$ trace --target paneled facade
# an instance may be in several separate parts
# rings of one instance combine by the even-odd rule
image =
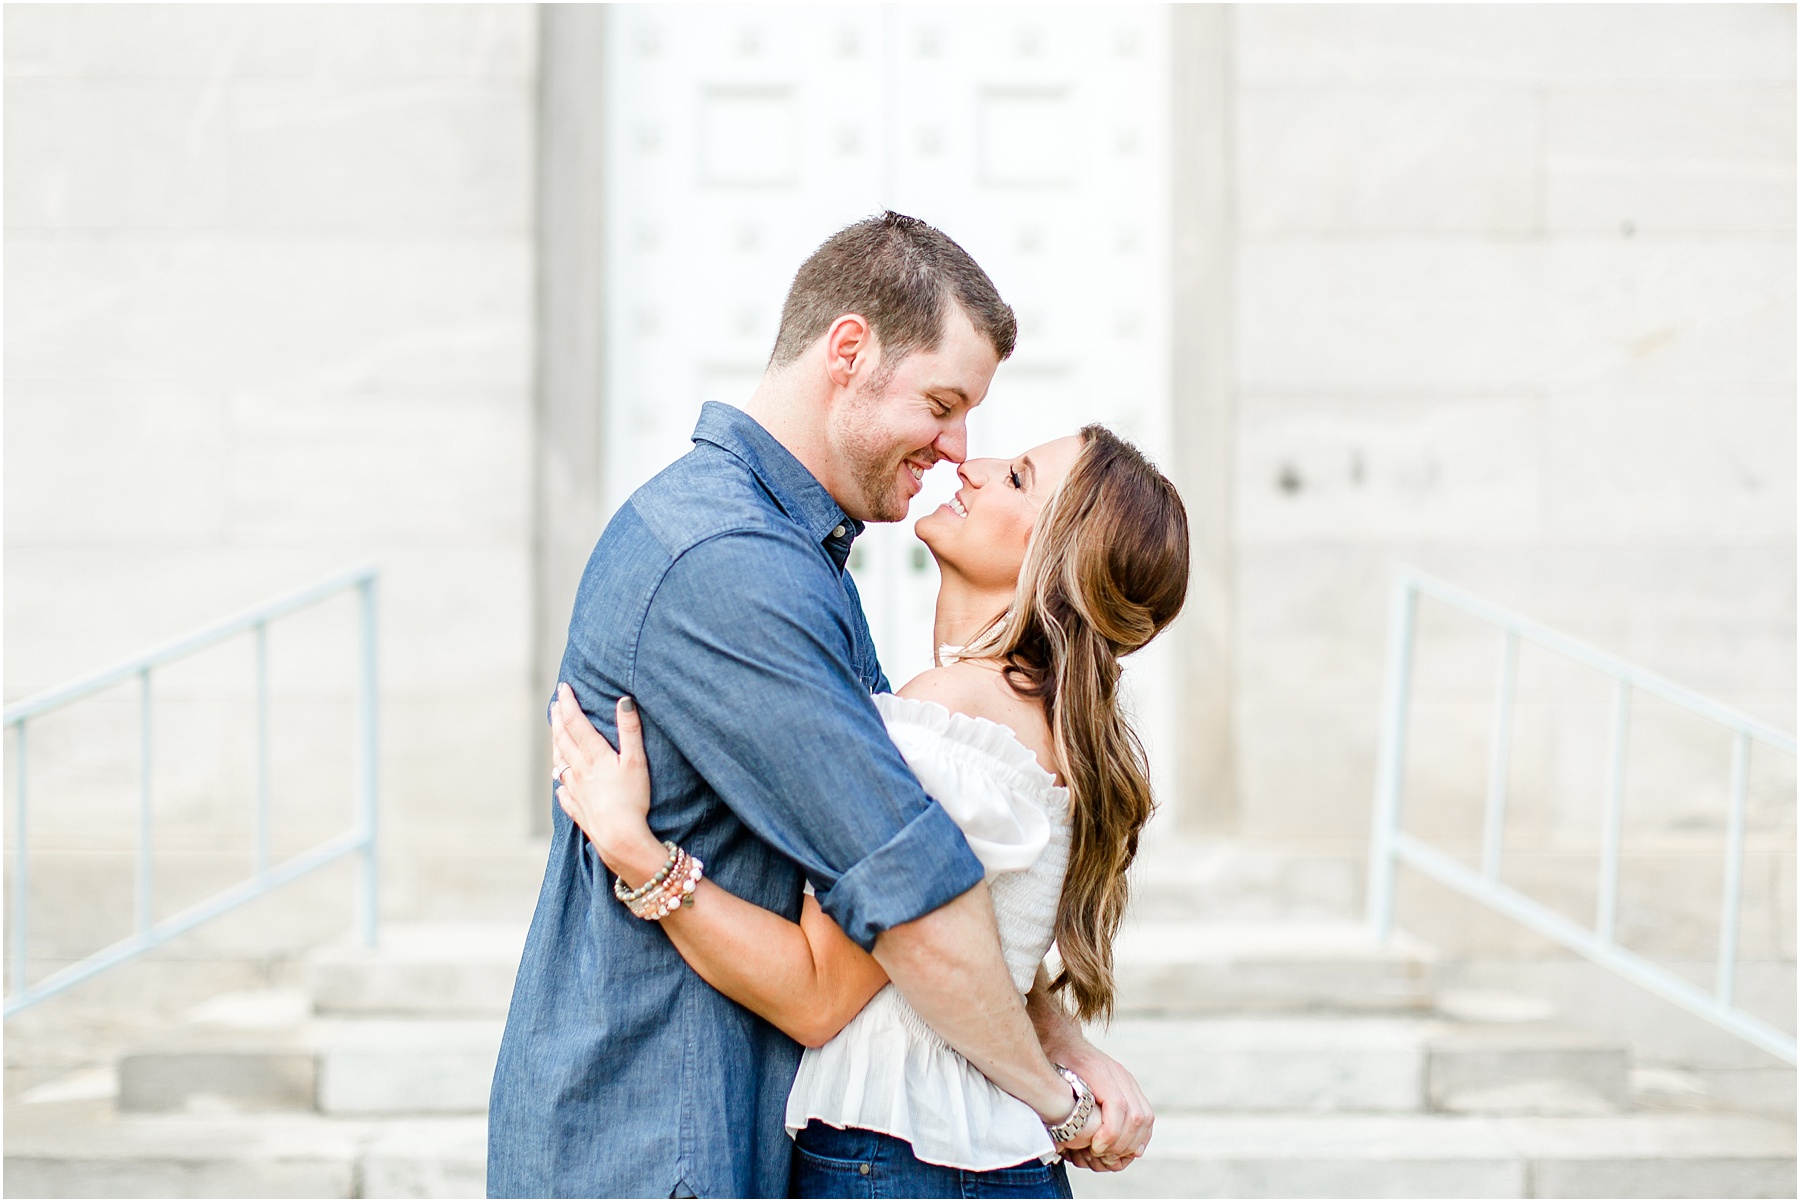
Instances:
[[[757,386],[794,268],[835,228],[888,208],[925,218],[958,239],[986,269],[1021,316],[1020,344],[969,423],[972,456],[1010,456],[1094,421],[1108,422],[1156,456],[1167,455],[1167,11],[1153,7],[655,8],[619,9],[608,37],[608,507],[685,450],[701,401],[745,402]],[[906,522],[865,533],[852,560],[885,665],[896,685],[929,665],[936,568]],[[1130,673],[1153,739],[1168,758],[1168,652],[1157,646]],[[950,467],[933,470],[913,512],[928,513],[957,487]]]
[[[1172,470],[1194,509],[1200,563],[1191,615],[1132,674],[1172,827],[1256,840],[1355,869],[1368,821],[1388,571],[1408,560],[1791,729],[1794,724],[1794,20],[1791,6],[219,6],[45,6],[6,13],[6,693],[10,700],[355,558],[376,557],[386,574],[384,788],[397,909],[442,909],[490,876],[529,904],[547,798],[539,717],[581,560],[618,499],[682,450],[702,399],[741,400],[755,387],[791,271],[833,227],[888,206],[931,219],[967,245],[1021,313],[1023,336],[971,426],[977,453],[1009,453],[1093,419],[1116,424]],[[1702,869],[1723,797],[1722,749],[1646,710],[1629,799],[1644,876],[1627,879],[1621,920],[1699,950],[1717,891]],[[1605,711],[1582,682],[1526,665],[1516,814],[1546,882],[1589,853]],[[204,852],[245,838],[245,675],[222,661],[170,686],[188,709],[167,728],[167,826]],[[1492,648],[1443,622],[1422,653],[1415,817],[1455,837],[1481,793]],[[45,829],[84,854],[128,854],[133,704],[122,696],[48,743],[35,763],[65,790]],[[297,830],[345,791],[332,758],[349,697],[328,615],[289,642],[276,793]],[[893,677],[926,663],[933,567],[903,525],[870,532],[855,564]],[[1770,921],[1758,955],[1792,956],[1792,766],[1756,777],[1752,885]]]

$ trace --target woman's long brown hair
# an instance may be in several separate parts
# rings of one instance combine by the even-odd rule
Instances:
[[[1071,848],[1054,931],[1062,966],[1051,987],[1069,994],[1082,1021],[1111,1016],[1114,1000],[1112,945],[1129,902],[1127,870],[1136,855],[1139,835],[1154,809],[1145,751],[1119,706],[1120,657],[1144,646],[1178,614],[1186,596],[1189,556],[1186,511],[1173,485],[1130,444],[1099,424],[1082,428],[1083,448],[1065,481],[1038,515],[1012,607],[961,654],[1000,661],[1011,688],[1042,703],[1071,797]]]

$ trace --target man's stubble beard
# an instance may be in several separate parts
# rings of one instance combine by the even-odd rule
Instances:
[[[852,485],[859,494],[860,507],[871,516],[867,520],[882,522],[898,522],[907,518],[911,500],[897,480],[901,462],[918,448],[906,448],[896,453],[878,441],[880,435],[875,419],[880,410],[880,395],[893,376],[891,371],[869,381],[853,393],[854,403],[839,412],[840,416],[834,421],[835,442],[850,469]]]

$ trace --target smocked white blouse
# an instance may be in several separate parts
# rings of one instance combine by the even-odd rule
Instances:
[[[786,1124],[791,1136],[816,1118],[836,1127],[879,1131],[909,1141],[921,1161],[964,1169],[987,1170],[1056,1157],[1053,1143],[1036,1112],[992,1083],[931,1030],[890,983],[824,1047],[806,1050],[787,1102]],[[986,871],[1008,969],[1020,993],[1027,993],[1050,946],[1069,846],[1068,795],[1007,726],[954,712],[934,702],[878,694],[874,700],[892,738],[926,790],[960,826]]]

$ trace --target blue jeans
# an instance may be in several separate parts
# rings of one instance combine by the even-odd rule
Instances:
[[[1072,1198],[1064,1163],[1046,1165],[1034,1159],[1012,1167],[986,1171],[968,1171],[919,1161],[908,1142],[886,1134],[854,1128],[841,1130],[815,1120],[796,1136],[790,1176],[789,1197],[886,1199],[899,1198]]]

